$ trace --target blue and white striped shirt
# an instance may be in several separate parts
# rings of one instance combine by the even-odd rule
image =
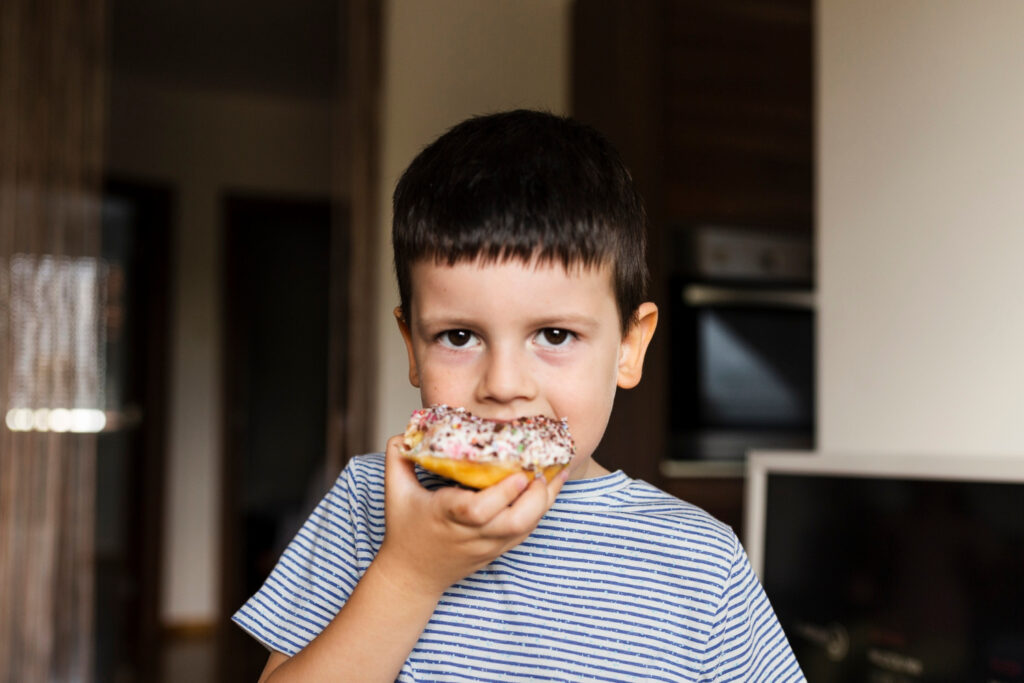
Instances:
[[[398,681],[799,681],[804,679],[792,651],[733,531],[702,511],[620,471],[599,478],[566,482],[557,500],[527,540],[447,590],[400,672]],[[381,545],[384,534],[384,457],[378,454],[353,458],[280,558],[264,585],[232,618],[271,650],[293,655],[319,634],[343,605]],[[431,489],[446,485],[443,480],[420,470],[421,481]]]

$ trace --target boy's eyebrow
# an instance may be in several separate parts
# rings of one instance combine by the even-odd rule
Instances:
[[[546,316],[535,321],[534,325],[537,327],[545,327],[594,328],[599,326],[599,321],[591,316],[576,314],[554,314],[556,315]]]
[[[425,318],[420,316],[416,316],[413,323],[415,328],[421,331],[437,328],[469,328],[474,326],[468,319],[459,317],[445,317]]]

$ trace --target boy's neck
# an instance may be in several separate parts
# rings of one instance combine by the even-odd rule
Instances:
[[[612,473],[590,457],[586,462],[576,469],[570,477],[570,480],[574,480],[591,479],[603,476]]]

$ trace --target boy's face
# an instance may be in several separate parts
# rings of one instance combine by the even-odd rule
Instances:
[[[411,267],[411,320],[399,323],[409,351],[410,381],[420,389],[423,406],[441,403],[463,407],[482,417],[503,420],[538,414],[567,419],[577,447],[572,478],[592,476],[603,471],[590,460],[606,428],[617,386],[632,387],[639,381],[643,358],[657,319],[656,307],[648,303],[640,307],[641,322],[622,336],[609,266],[565,269],[561,264],[525,264],[515,261],[482,265],[474,261],[449,266],[421,260]]]

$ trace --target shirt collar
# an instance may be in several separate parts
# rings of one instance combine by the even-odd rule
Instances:
[[[596,498],[611,493],[627,486],[632,480],[621,469],[608,474],[593,478],[566,481],[559,494],[559,499],[578,500]]]

